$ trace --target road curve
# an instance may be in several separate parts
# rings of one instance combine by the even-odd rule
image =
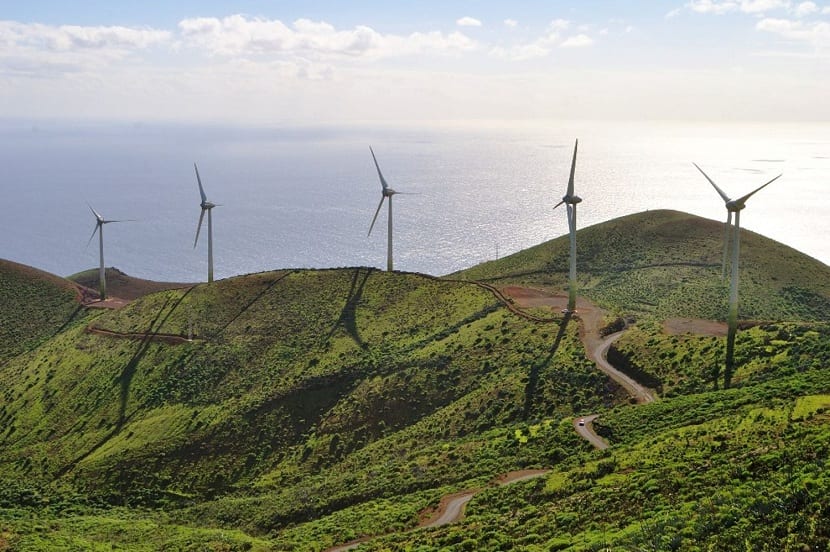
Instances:
[[[638,404],[646,404],[654,401],[654,397],[648,389],[638,383],[627,375],[613,367],[607,360],[607,353],[611,345],[625,333],[625,330],[610,335],[603,339],[597,344],[593,348],[589,353],[599,369],[605,373],[624,388],[636,400]]]
[[[580,418],[575,418],[573,422],[575,428],[578,434],[592,444],[596,448],[601,450],[609,448],[609,444],[596,434],[593,429],[592,422],[598,417],[597,413]],[[581,419],[584,423],[584,425],[578,424]]]
[[[428,528],[446,525],[452,523],[461,519],[463,515],[464,509],[469,501],[473,498],[477,491],[470,490],[451,497],[445,503],[441,513],[438,517],[423,524],[419,527]]]

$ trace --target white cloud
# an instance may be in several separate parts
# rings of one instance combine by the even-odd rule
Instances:
[[[718,14],[718,15],[733,11],[738,8],[738,4],[732,1],[718,2],[711,0],[693,0],[685,5],[693,12],[707,14]]]
[[[515,61],[523,61],[533,59],[546,57],[550,54],[551,49],[538,43],[531,43],[529,44],[518,45],[507,48],[499,46],[494,48],[490,51],[491,55],[500,58]]]
[[[482,26],[482,22],[475,18],[467,16],[458,19],[455,23],[459,26],[474,27],[478,27]]]
[[[785,0],[742,0],[740,4],[740,8],[742,12],[751,14],[764,13],[780,9],[786,9],[790,7],[790,2]]]
[[[829,6],[822,8],[821,14],[830,14],[830,6]]]
[[[570,21],[563,19],[556,19],[551,21],[549,25],[549,29],[553,31],[559,31],[567,29],[570,25]]]
[[[817,50],[830,46],[830,22],[820,21],[807,22],[784,19],[765,18],[759,21],[756,25],[757,30],[766,32],[770,32],[790,41],[803,43],[808,45]]]
[[[565,48],[584,47],[592,45],[594,42],[590,37],[584,34],[580,34],[570,37],[561,43],[561,47]]]
[[[517,27],[518,23],[516,20],[509,18],[504,20],[504,25],[509,28],[513,28]]]
[[[280,21],[234,15],[220,19],[214,18],[196,18],[182,20],[179,24],[180,32],[188,45],[203,49],[214,55],[230,56],[264,54],[291,54],[318,58],[336,56],[379,58],[432,52],[437,53],[460,52],[474,50],[479,46],[476,42],[460,32],[445,34],[437,31],[429,32],[416,32],[409,35],[384,35],[366,26],[358,26],[348,30],[339,30],[329,23],[300,19],[294,22],[290,27]]]
[[[7,47],[34,47],[59,52],[90,50],[107,50],[125,53],[131,50],[143,49],[170,41],[171,36],[170,32],[146,28],[134,28],[119,26],[85,26],[67,25],[55,26],[39,24],[29,24],[12,21],[0,21],[0,34]]]
[[[796,7],[795,14],[798,17],[804,17],[818,11],[818,7],[815,3],[810,1],[802,2]]]

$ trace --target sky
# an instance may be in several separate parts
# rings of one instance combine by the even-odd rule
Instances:
[[[542,0],[510,2],[485,0],[396,2],[368,0],[245,1],[197,0],[176,1],[0,0],[0,118],[234,123],[246,125],[466,121],[610,120],[830,121],[830,2],[775,0],[695,0],[627,2]]]

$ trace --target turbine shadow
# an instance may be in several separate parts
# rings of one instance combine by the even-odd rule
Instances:
[[[275,285],[288,276],[298,271],[295,270],[288,270],[275,279],[258,293],[235,315],[212,335],[211,338],[217,338],[226,331],[228,327],[234,323],[267,293],[273,289]]]
[[[323,342],[328,342],[334,334],[339,326],[343,327],[348,335],[353,339],[358,346],[364,349],[367,345],[360,336],[356,323],[356,310],[359,303],[362,298],[363,291],[368,278],[375,269],[373,268],[367,268],[361,280],[360,276],[364,269],[358,266],[355,270],[347,296],[346,301],[338,319],[332,327],[330,331]]]
[[[190,293],[194,287],[190,287],[168,309],[171,301],[169,297],[159,310],[139,344],[135,354],[125,366],[117,380],[119,384],[119,415],[115,427],[109,432],[97,443],[76,459],[71,461],[58,472],[58,477],[61,477],[70,471],[81,462],[92,454],[121,431],[127,419],[126,413],[131,383],[139,364],[146,354],[159,330]]]
[[[534,406],[534,398],[536,394],[539,381],[539,373],[541,369],[549,364],[557,351],[568,325],[573,315],[571,312],[567,312],[560,323],[560,327],[556,337],[548,355],[541,361],[532,366],[530,371],[527,385],[525,391],[525,397],[523,417],[526,421],[529,418]]]

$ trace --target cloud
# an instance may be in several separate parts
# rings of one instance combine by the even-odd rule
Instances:
[[[683,6],[695,13],[720,15],[736,11],[749,14],[761,14],[776,10],[785,10],[789,8],[790,4],[789,0],[717,0],[692,0]],[[678,10],[671,10],[666,17],[673,17],[678,14]]]
[[[516,45],[507,48],[499,46],[492,48],[489,54],[502,59],[506,59],[514,61],[524,61],[532,59],[547,57],[551,53],[551,48],[537,41],[533,43]]]
[[[470,27],[482,27],[482,21],[472,17],[466,16],[458,19],[455,23],[459,26]]]
[[[170,43],[172,36],[170,32],[147,28],[135,28],[120,26],[91,26],[30,24],[11,21],[0,21],[0,73],[35,78],[52,77],[94,70],[128,58],[140,51]]]
[[[513,28],[517,27],[518,23],[516,20],[508,18],[503,21],[504,25],[509,28]]]
[[[146,28],[134,28],[119,26],[85,26],[65,25],[57,26],[21,23],[13,21],[0,21],[0,35],[7,47],[31,47],[59,52],[90,50],[107,50],[125,53],[131,50],[142,49],[168,42],[172,36],[170,32]]]
[[[807,22],[784,19],[765,18],[759,21],[756,25],[757,30],[775,34],[787,40],[808,45],[817,50],[830,46],[830,22],[820,21]]]
[[[288,26],[281,21],[247,17],[242,15],[233,15],[223,18],[194,18],[182,20],[178,26],[185,43],[191,47],[200,48],[213,55],[227,56],[280,54],[305,56],[314,58],[338,56],[356,58],[375,58],[427,53],[442,53],[472,51],[478,47],[478,43],[458,31],[446,34],[437,31],[429,32],[416,32],[409,35],[384,35],[369,27],[360,25],[348,30],[339,30],[329,23],[300,19]]]
[[[796,17],[804,17],[818,11],[818,7],[815,3],[810,1],[806,1],[799,4],[796,9],[795,12]]]
[[[570,21],[563,19],[556,19],[551,21],[549,25],[549,29],[553,31],[559,31],[567,29],[570,25]]]
[[[586,47],[591,45],[595,42],[590,37],[585,34],[580,34],[570,37],[561,43],[560,47],[567,48]]]
[[[710,14],[723,14],[737,9],[738,5],[736,2],[729,1],[723,2],[718,2],[711,0],[693,0],[685,5],[692,11],[697,13]]]

